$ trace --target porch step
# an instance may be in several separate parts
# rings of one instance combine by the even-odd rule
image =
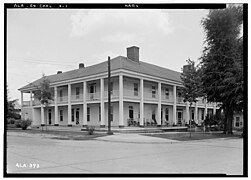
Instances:
[[[117,133],[153,133],[170,132],[186,132],[188,128],[186,127],[167,127],[145,128],[115,128],[111,127],[111,131]],[[96,132],[107,132],[107,128],[98,128],[93,131]],[[87,131],[86,128],[82,128],[81,131]]]

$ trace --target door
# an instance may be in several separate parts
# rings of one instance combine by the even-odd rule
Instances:
[[[76,125],[80,124],[79,123],[79,108],[77,108],[76,111]]]
[[[51,117],[52,117],[51,109],[48,109],[48,124],[51,125],[52,121]]]
[[[134,118],[133,114],[134,114],[133,110],[133,106],[129,106],[129,119],[133,119]]]
[[[180,126],[182,124],[183,114],[183,112],[182,111],[178,111],[177,113],[178,123]]]

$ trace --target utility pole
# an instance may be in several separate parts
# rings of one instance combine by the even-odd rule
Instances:
[[[114,134],[113,133],[111,130],[111,89],[110,85],[111,87],[110,78],[111,78],[110,75],[110,58],[108,55],[108,130],[107,134],[110,135]]]

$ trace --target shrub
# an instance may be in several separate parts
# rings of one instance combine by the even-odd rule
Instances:
[[[21,129],[26,130],[28,126],[30,126],[32,121],[28,119],[26,120],[16,120],[15,124],[17,128],[23,128]]]
[[[16,120],[15,123],[16,128],[21,128],[21,120]]]
[[[15,124],[15,121],[17,121],[13,118],[11,118],[7,120],[7,124]]]
[[[91,126],[89,127],[88,125],[86,128],[87,130],[89,135],[93,135],[95,128]]]

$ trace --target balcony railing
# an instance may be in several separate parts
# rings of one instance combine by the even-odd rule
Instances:
[[[161,96],[161,101],[164,102],[173,103],[173,97],[172,96],[168,96],[168,97],[164,95]]]
[[[23,105],[22,103],[23,107],[30,106],[30,101],[23,101]]]
[[[57,103],[60,103],[58,104],[63,103],[67,103],[68,101],[68,96],[59,96],[61,97],[57,97]]]
[[[111,98],[118,98],[119,96],[119,90],[115,90],[111,91]],[[108,99],[108,91],[104,91],[104,99]]]
[[[136,99],[140,99],[140,93],[137,91],[126,89],[123,90],[123,95],[125,98]]]
[[[88,93],[87,96],[87,101],[91,101],[100,100],[100,92],[96,92],[94,93]]]
[[[71,98],[71,102],[82,102],[83,100],[83,94],[78,94],[80,95],[72,95]]]
[[[177,97],[177,99],[176,99],[178,104],[181,104],[185,102],[183,100],[185,99],[181,97]]]
[[[158,98],[158,94],[156,93],[154,94],[151,92],[152,93],[148,92],[144,92],[144,99],[147,100],[157,100]]]

